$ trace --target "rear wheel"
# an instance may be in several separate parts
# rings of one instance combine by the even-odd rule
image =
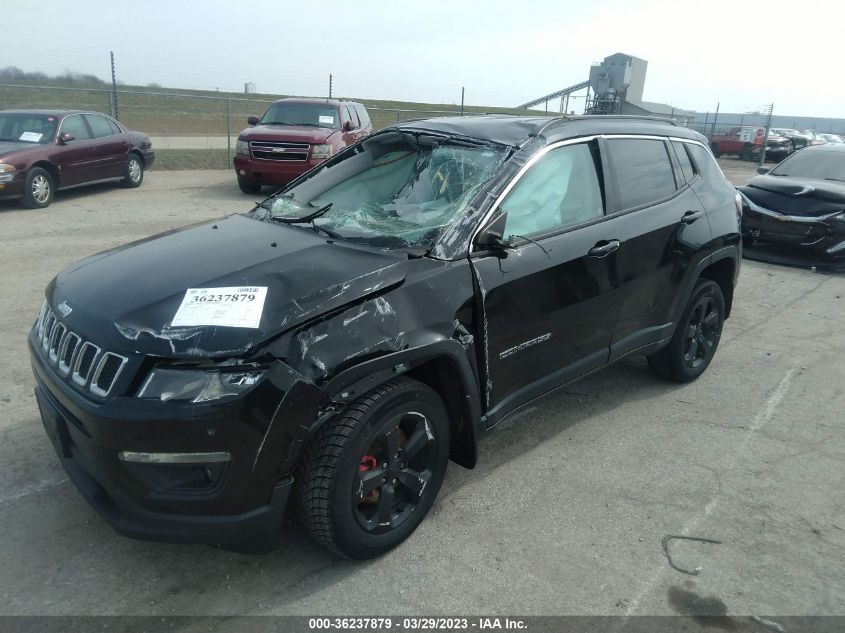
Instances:
[[[751,145],[746,144],[741,150],[739,156],[740,160],[747,161],[753,161],[753,153]]]
[[[144,176],[144,169],[143,162],[139,156],[134,153],[130,153],[125,166],[124,171],[123,185],[128,188],[136,188],[142,184]]]
[[[660,351],[647,357],[650,367],[661,377],[678,382],[689,382],[700,376],[710,364],[720,341],[724,319],[724,299],[719,285],[713,281],[701,278],[697,283],[669,345]]]
[[[369,392],[325,424],[316,434],[301,461],[296,474],[296,495],[306,529],[315,540],[337,553],[350,558],[363,559],[375,557],[398,545],[416,529],[432,506],[444,478],[449,454],[449,425],[445,407],[436,392],[421,382],[405,377],[399,377]]]
[[[259,192],[261,188],[261,185],[252,183],[243,179],[239,177],[238,179],[238,183],[240,190],[244,193],[251,194],[255,194]]]
[[[39,167],[35,167],[28,172],[25,179],[23,201],[24,205],[29,208],[45,208],[49,206],[54,196],[55,185],[52,175],[46,170]]]

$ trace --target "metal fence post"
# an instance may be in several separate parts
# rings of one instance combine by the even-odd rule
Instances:
[[[227,98],[226,101],[227,127],[226,125],[227,133],[227,157],[226,168],[228,169],[232,162],[231,149],[231,100]]]

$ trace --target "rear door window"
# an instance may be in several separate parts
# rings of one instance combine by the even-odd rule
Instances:
[[[84,115],[92,131],[95,138],[101,138],[115,134],[115,132],[111,125],[109,120],[102,116],[98,115]]]
[[[607,139],[610,176],[615,185],[618,211],[626,210],[646,206],[670,197],[676,190],[676,184],[670,158],[664,141],[653,139]]]
[[[78,140],[84,140],[91,139],[92,136],[86,124],[81,115],[71,115],[64,119],[61,125],[61,134],[67,133],[71,134]]]
[[[521,177],[500,206],[500,210],[507,213],[505,236],[538,236],[559,231],[604,216],[602,193],[596,168],[595,147],[593,143],[581,143],[553,149],[540,159]]]

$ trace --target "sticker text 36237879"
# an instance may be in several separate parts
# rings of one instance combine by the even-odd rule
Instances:
[[[258,328],[259,326],[268,287],[225,287],[221,288],[188,288],[172,321],[171,326],[198,326],[202,325],[253,328]]]

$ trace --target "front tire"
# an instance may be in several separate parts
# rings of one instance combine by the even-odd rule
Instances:
[[[722,332],[725,311],[723,294],[718,284],[711,280],[699,279],[668,346],[647,358],[650,367],[660,376],[668,380],[682,383],[694,381],[707,369],[716,351]]]
[[[251,183],[251,182],[244,180],[239,177],[238,180],[238,185],[240,189],[243,193],[250,194],[255,194],[259,192],[261,188],[260,184]]]
[[[296,472],[296,495],[304,524],[310,536],[336,553],[349,558],[366,559],[381,555],[399,544],[417,528],[432,506],[444,478],[448,461],[450,428],[445,407],[436,392],[421,382],[405,377],[398,377],[362,396],[321,427],[306,450]]]
[[[45,208],[49,206],[53,199],[55,191],[55,184],[52,175],[46,170],[36,166],[27,173],[24,186],[23,204],[28,208],[34,209],[39,208]]]
[[[144,167],[142,159],[137,154],[131,153],[128,158],[124,170],[124,177],[122,183],[126,188],[137,188],[142,184],[144,176]]]

